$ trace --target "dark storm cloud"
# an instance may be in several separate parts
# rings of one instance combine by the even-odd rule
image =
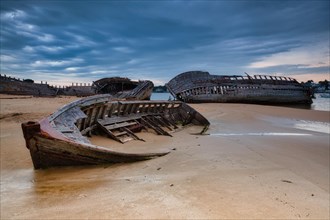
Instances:
[[[179,1],[85,1],[1,1],[1,73],[15,72],[21,77],[25,75],[43,77],[57,76],[64,81],[71,80],[91,81],[102,77],[122,75],[134,78],[148,78],[160,83],[164,83],[177,74],[183,71],[199,69],[219,74],[237,74],[249,70],[256,72],[261,70],[265,73],[280,72],[296,73],[297,69],[291,68],[295,64],[279,62],[273,55],[284,53],[287,57],[295,56],[294,51],[299,48],[319,49],[320,62],[324,62],[329,55],[324,53],[323,45],[329,45],[329,1]],[[319,67],[313,63],[301,63],[298,59],[296,65],[304,65],[303,73],[326,73],[327,62]],[[322,45],[315,48],[309,45]],[[297,52],[304,53],[303,49]]]

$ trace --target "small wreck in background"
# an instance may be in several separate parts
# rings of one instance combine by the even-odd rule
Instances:
[[[214,102],[225,103],[227,102],[236,103],[277,104],[311,104],[313,94],[311,88],[303,85],[292,78],[280,76],[257,75],[251,76],[246,73],[246,76],[232,75],[212,75],[207,72],[199,71],[189,71],[178,75],[169,81],[166,85],[171,94],[178,100],[190,103],[197,103]]]
[[[45,81],[41,81],[40,83],[36,83],[34,80],[28,79],[20,79],[0,74],[0,93],[6,94],[17,95],[25,95],[54,97],[57,96],[73,96],[82,97],[94,95],[99,94],[110,94],[117,98],[121,98],[141,100],[150,100],[151,94],[153,90],[154,86],[152,82],[147,80],[134,81],[127,78],[121,77],[117,77],[103,78],[93,82],[94,83],[73,83],[69,86],[50,85]]]
[[[130,80],[129,78],[117,77],[111,77],[109,78],[103,78],[99,80],[93,82],[92,87],[95,92],[95,94],[110,94],[117,98],[127,98],[141,100],[150,100],[151,94],[153,90],[154,85],[151,81],[147,80],[137,81]]]

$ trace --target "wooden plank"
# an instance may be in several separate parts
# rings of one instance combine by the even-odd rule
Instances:
[[[118,101],[118,103],[125,104],[134,104],[132,103],[141,104],[149,104],[162,103],[166,103],[170,104],[175,103],[173,104],[182,103],[179,101],[172,101],[164,100],[164,101],[162,100],[161,102],[157,100],[135,100],[137,101],[132,100],[128,101],[122,100],[120,101]]]
[[[120,139],[122,143],[124,143],[132,140],[134,139],[130,136],[124,136],[126,137],[121,137]]]
[[[112,132],[116,137],[123,136],[121,135],[125,135],[128,133],[125,131],[121,131],[123,132],[118,132],[114,133]],[[108,129],[108,131],[109,131],[109,130]]]
[[[122,105],[121,110],[121,114],[119,114],[123,116],[127,115],[127,110],[129,106],[129,104],[124,104],[126,105]]]
[[[111,102],[107,112],[108,117],[111,117],[116,104],[112,103]]]
[[[146,120],[142,118],[141,117],[141,121],[144,122],[142,123],[149,127],[153,129],[157,134],[161,135],[163,134],[159,131],[157,131],[159,130],[150,123]]]
[[[132,132],[132,131],[125,127],[121,128],[124,130],[131,136],[138,140],[145,142],[145,140],[140,138]]]
[[[167,108],[169,104],[167,103],[163,103],[162,106],[162,110],[160,111],[164,112],[165,112],[165,111]]]
[[[102,111],[101,117],[99,118],[104,119],[105,118],[107,113],[109,110],[110,106],[108,105],[109,104],[105,105]]]
[[[133,107],[134,109],[134,104],[129,104],[127,108],[125,113],[127,114],[125,115],[130,115],[132,110]]]
[[[52,114],[49,118],[51,119],[49,120],[55,120],[57,117],[66,112],[72,108],[74,108],[78,106],[86,106],[91,105],[94,103],[108,101],[111,97],[112,96],[108,94],[104,94],[102,95],[97,95],[78,100],[68,104],[63,107],[57,111]]]
[[[85,114],[87,115],[87,117],[85,121],[84,122],[83,129],[87,129],[85,128],[89,127],[89,124],[91,116],[93,112],[93,108],[88,108]]]
[[[100,108],[99,112],[96,117],[96,120],[94,122],[95,125],[97,119],[102,118],[103,118],[103,113],[104,115],[105,110],[107,107],[107,105],[102,105]]]
[[[158,115],[157,116],[153,116],[153,117],[155,120],[156,121],[161,125],[161,126],[166,127],[170,130],[173,130],[169,125],[164,122],[162,118]]]
[[[141,124],[138,120],[134,120],[136,123],[137,121],[137,125],[138,123],[141,127],[142,125],[142,128],[146,130],[147,131],[148,131],[147,127],[143,124]]]
[[[120,128],[129,126],[134,125],[138,124],[134,121],[135,122],[125,122],[108,125],[105,126],[103,126],[109,130],[111,130]]]
[[[120,116],[122,111],[123,106],[120,102],[117,107],[117,114],[115,115]]]
[[[110,117],[103,119],[98,119],[98,122],[105,126],[110,124],[119,123],[127,121],[135,120],[139,119],[147,114],[134,114],[136,115],[132,115],[123,117],[114,117],[108,118]]]
[[[81,131],[83,128],[82,129],[83,123],[82,124],[83,120],[84,119],[78,119],[76,123],[77,128]]]
[[[121,143],[123,143],[120,139],[115,136],[112,132],[107,129],[101,124],[97,121],[97,123],[99,126],[108,136],[109,137]]]
[[[171,121],[173,120],[167,119],[164,115],[160,115],[160,116],[165,122],[174,127],[174,129],[177,129],[178,128],[175,123],[176,122]]]
[[[157,134],[168,136],[172,136],[171,137],[173,136],[171,135],[160,127],[146,116],[146,117],[143,118],[144,121],[147,122],[148,125],[151,125],[151,128],[155,130]]]
[[[133,106],[131,110],[130,114],[134,114],[138,112],[137,111],[139,107],[140,104],[133,104]]]
[[[58,127],[57,125],[57,130],[58,130],[62,133],[73,133],[74,131],[67,127],[62,126],[64,127]]]
[[[95,122],[100,111],[100,108],[102,107],[98,106],[94,106],[93,108],[92,115],[91,113],[90,118],[88,126],[89,128],[94,122],[95,124]]]
[[[149,104],[145,103],[144,103],[140,110],[140,113],[147,113],[147,110],[149,106]]]
[[[98,125],[96,124],[93,125],[85,129],[80,131],[81,134],[84,135],[85,135],[96,128]]]

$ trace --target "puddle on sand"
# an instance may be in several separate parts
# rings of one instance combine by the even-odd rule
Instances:
[[[313,121],[303,120],[291,119],[287,118],[273,117],[268,116],[266,117],[261,117],[261,119],[272,123],[278,126],[286,127],[290,127],[298,129],[312,131],[321,133],[330,134],[330,123],[326,122]]]
[[[307,130],[319,132],[323,133],[330,134],[330,124],[325,122],[309,121],[300,120],[295,123],[294,123],[293,127],[296,128],[304,130]]]
[[[311,136],[311,134],[299,133],[286,133],[268,132],[263,132],[257,133],[259,132],[255,132],[253,133],[218,133],[210,134],[208,135],[215,136]]]

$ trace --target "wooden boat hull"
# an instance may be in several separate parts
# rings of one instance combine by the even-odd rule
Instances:
[[[165,155],[169,153],[168,151],[153,153],[145,153],[137,154],[118,152],[110,150],[107,148],[84,143],[84,144],[71,141],[72,140],[65,140],[53,137],[41,130],[42,128],[39,123],[33,123],[29,122],[22,125],[23,131],[25,130],[25,135],[28,131],[33,136],[29,138],[25,137],[26,141],[26,145],[30,151],[31,156],[35,169],[52,167],[57,166],[91,165],[111,163],[117,163],[130,162],[149,159]],[[39,131],[34,129],[35,134],[30,132],[31,127],[37,127],[41,128]]]
[[[97,95],[81,99],[69,104],[60,109],[48,117],[38,122],[27,122],[22,124],[22,128],[27,147],[30,151],[31,156],[35,169],[57,166],[90,165],[94,164],[117,163],[130,162],[144,160],[169,154],[169,150],[147,153],[135,153],[119,152],[105,147],[92,145],[84,135],[89,135],[102,126],[99,122],[103,120],[114,120],[116,125],[129,122],[133,120],[138,124],[147,122],[146,126],[149,124],[152,128],[164,135],[161,131],[167,132],[159,126],[156,125],[152,118],[159,117],[160,122],[162,117],[164,117],[163,123],[170,120],[183,121],[187,124],[194,124],[204,126],[203,132],[209,127],[209,122],[199,113],[184,103],[179,102],[159,101],[123,101],[114,99],[111,95]],[[137,137],[128,127],[123,127],[127,134],[132,136]]]
[[[282,104],[312,104],[312,93],[309,88],[305,87],[292,78],[286,77],[264,76],[260,75],[250,76],[223,76],[211,75],[207,72],[195,71],[180,74],[169,81],[166,86],[174,97],[175,97],[179,100],[190,103],[214,102],[227,103],[225,102],[240,103]]]
[[[99,94],[110,94],[117,98],[123,99],[127,98],[139,100],[150,100],[154,85],[151,81],[146,80],[140,81],[133,81],[127,78],[115,77],[109,78],[105,78],[95,81],[92,86],[81,83],[72,84],[72,86],[56,86],[56,87],[48,85],[46,81],[43,85],[43,83],[36,83],[32,80],[25,80],[17,79],[0,74],[0,93],[16,95],[50,96],[62,95],[84,97]]]
[[[110,94],[117,98],[124,99],[128,98],[132,99],[143,100],[150,100],[154,85],[151,81],[147,80],[139,81],[134,81],[127,78],[119,77],[112,77],[108,78],[103,78],[94,82],[92,86],[95,91],[96,94]]]

